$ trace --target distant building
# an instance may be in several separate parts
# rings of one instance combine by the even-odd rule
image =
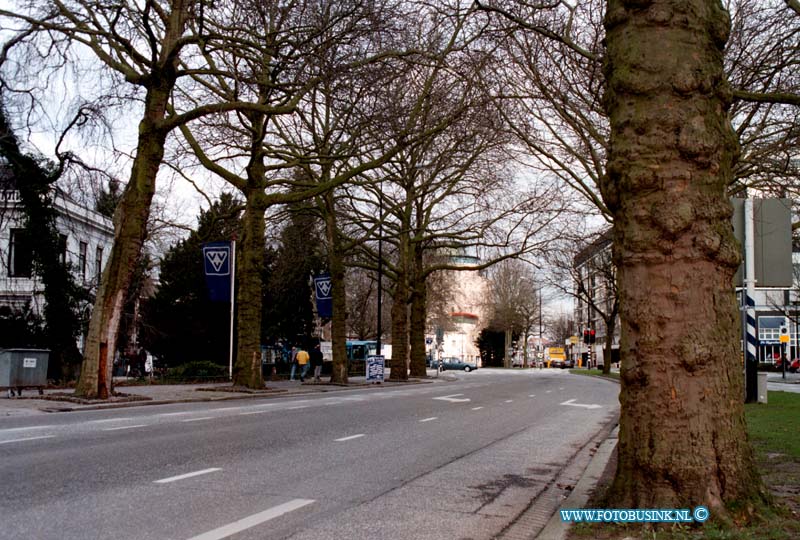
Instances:
[[[594,241],[579,252],[573,260],[573,274],[575,278],[573,295],[575,299],[575,320],[578,326],[579,343],[573,348],[574,360],[582,359],[585,366],[590,347],[595,365],[601,365],[605,362],[603,349],[608,331],[605,321],[596,308],[600,308],[606,313],[610,313],[616,289],[612,281],[616,275],[611,256],[612,243],[611,228],[603,233]],[[619,346],[620,332],[619,315],[616,316],[614,328],[611,362],[619,362]],[[595,330],[595,343],[590,345],[583,343],[584,330]]]
[[[34,312],[43,314],[44,290],[43,285],[33,271],[32,258],[32,245],[37,239],[28,238],[23,227],[23,216],[19,192],[14,189],[0,189],[0,305],[19,308],[30,302]],[[96,288],[103,268],[110,254],[114,236],[114,231],[111,219],[76,203],[60,193],[53,202],[58,213],[56,223],[61,239],[61,259],[69,264],[78,283],[89,289]],[[7,177],[2,185],[13,188]]]
[[[487,326],[489,314],[486,309],[489,287],[488,282],[481,271],[471,270],[449,270],[448,278],[452,277],[454,288],[453,295],[449,302],[449,320],[441,335],[441,343],[437,345],[436,328],[429,324],[429,334],[426,338],[429,348],[429,354],[434,357],[438,349],[442,357],[453,357],[470,362],[476,362],[480,367],[481,361],[480,351],[476,343],[482,330]],[[479,265],[481,261],[476,257],[463,255],[451,256],[451,264],[467,267]]]

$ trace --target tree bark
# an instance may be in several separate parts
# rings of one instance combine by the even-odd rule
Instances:
[[[265,214],[268,205],[263,188],[263,174],[257,174],[255,178],[248,181],[249,185],[245,193],[245,211],[243,217],[241,246],[237,254],[236,268],[237,336],[236,359],[233,369],[232,385],[256,389],[263,388],[263,376],[261,368],[261,327],[263,288],[262,279],[264,264]]]
[[[336,215],[334,191],[329,191],[324,195],[326,234],[329,248],[328,259],[331,281],[332,316],[331,327],[332,346],[333,350],[331,383],[348,384],[348,363],[346,346],[347,332],[347,306],[345,276],[345,266],[342,254],[343,250]]]
[[[393,294],[393,302],[391,310],[391,316],[392,356],[391,361],[390,380],[408,380],[408,280],[408,238],[407,233],[400,233],[398,240],[398,257],[396,277]]]
[[[424,272],[422,251],[414,248],[414,266],[412,271],[413,279],[411,285],[411,304],[410,351],[410,376],[415,377],[427,377],[426,358],[425,333],[427,314],[427,290]]]
[[[732,211],[724,190],[730,181],[737,142],[726,115],[731,95],[723,70],[723,50],[729,31],[729,16],[717,0],[610,0],[605,19],[607,50],[604,64],[607,86],[604,104],[610,119],[611,133],[608,168],[601,186],[604,199],[614,216],[614,258],[619,270],[621,310],[621,412],[617,470],[610,497],[618,507],[676,508],[705,504],[715,517],[726,518],[725,504],[758,497],[760,486],[745,428],[739,348],[738,314],[731,280],[740,258],[730,223]]]

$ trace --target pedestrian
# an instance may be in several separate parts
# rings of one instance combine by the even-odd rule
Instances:
[[[290,381],[293,381],[297,367],[297,355],[298,351],[297,347],[292,346],[290,353],[291,370],[290,375]]]
[[[310,354],[310,363],[314,370],[314,379],[317,383],[321,381],[320,376],[323,363],[323,355],[320,348],[320,344],[318,342],[313,349]]]
[[[309,366],[309,354],[304,349],[299,349],[296,356],[297,364],[300,368],[300,381],[304,383],[304,377],[306,376]]]

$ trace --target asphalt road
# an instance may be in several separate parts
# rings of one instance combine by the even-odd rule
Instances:
[[[529,506],[532,497],[556,480],[563,465],[576,453],[588,451],[586,444],[618,413],[618,386],[611,382],[552,370],[507,372],[488,369],[458,376],[458,381],[393,388],[369,388],[291,398],[231,401],[220,404],[196,403],[68,413],[0,419],[0,539],[164,539],[191,540],[288,538],[299,539],[468,539],[493,538]]]

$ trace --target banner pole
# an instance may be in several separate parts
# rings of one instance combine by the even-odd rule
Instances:
[[[229,351],[229,377],[232,381],[233,354],[234,336],[234,324],[235,302],[235,283],[236,261],[235,257],[236,251],[236,242],[234,239],[231,243],[231,272],[230,295],[231,302],[230,317]]]

